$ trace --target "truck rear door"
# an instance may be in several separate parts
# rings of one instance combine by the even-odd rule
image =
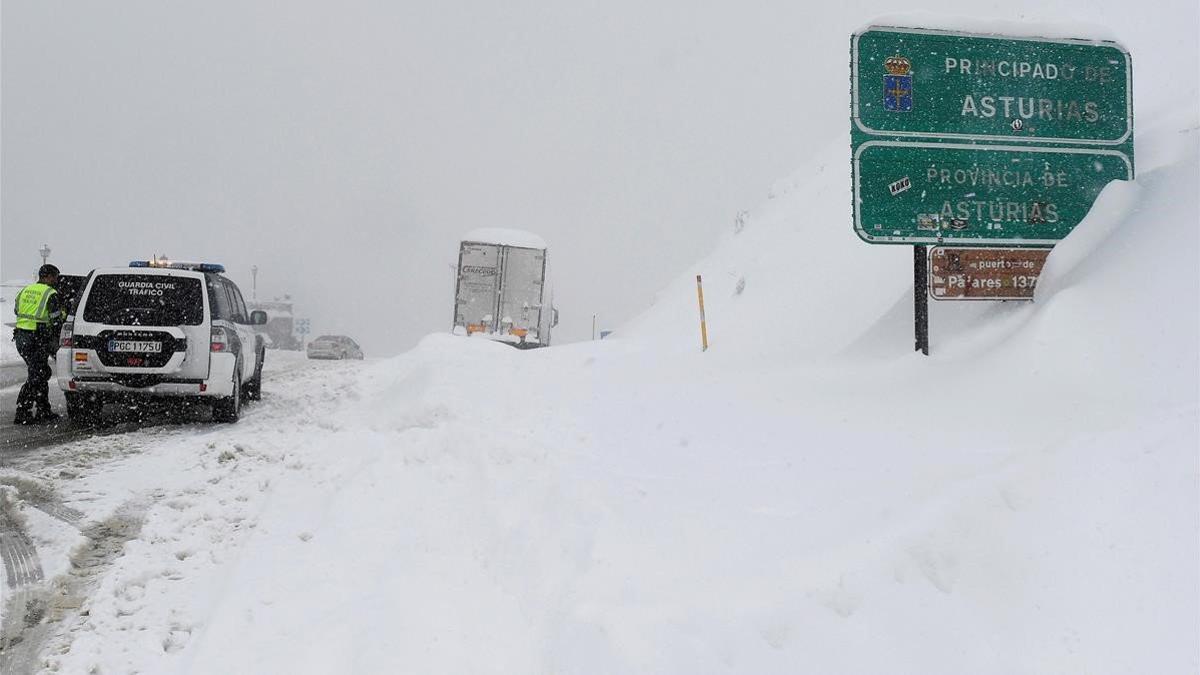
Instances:
[[[498,319],[501,329],[511,324],[511,334],[536,340],[541,317],[545,266],[545,250],[509,246],[504,248],[501,261],[501,283]]]
[[[460,246],[455,306],[454,327],[464,329],[468,334],[478,332],[488,333],[495,331],[499,285],[500,246],[492,244],[464,242]]]

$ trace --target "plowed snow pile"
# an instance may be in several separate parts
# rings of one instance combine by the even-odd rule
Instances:
[[[859,243],[850,229],[846,139],[833,142],[678,283],[662,292],[649,312],[609,340],[526,353],[480,340],[432,336],[407,355],[355,369],[322,368],[319,378],[330,399],[268,383],[267,400],[237,427],[172,441],[92,482],[122,484],[119,474],[189,456],[189,477],[148,495],[141,538],[128,543],[48,662],[61,672],[302,673],[1182,673],[1200,669],[1198,467],[1198,123],[1193,109],[1186,116],[1140,118],[1138,181],[1109,186],[1085,223],[1054,252],[1036,303],[933,304],[931,357],[911,352],[911,252]],[[713,348],[699,353],[693,274],[705,276]]]

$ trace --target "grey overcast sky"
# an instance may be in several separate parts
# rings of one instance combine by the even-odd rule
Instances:
[[[708,250],[740,210],[760,203],[771,183],[803,165],[808,154],[847,128],[848,35],[875,15],[914,9],[887,2],[512,1],[501,3],[438,1],[238,2],[3,0],[0,17],[0,279],[22,279],[33,273],[43,241],[64,271],[78,272],[161,253],[180,258],[221,261],[249,295],[251,264],[259,265],[259,298],[290,293],[318,331],[355,334],[374,355],[401,352],[426,333],[449,329],[453,271],[458,236],[481,225],[527,229],[548,239],[565,340],[587,339],[593,312],[610,328],[647,307],[656,291]],[[1195,29],[1195,2],[985,2],[922,0],[920,8],[981,18],[1098,23],[1122,39],[1134,54],[1138,106],[1166,99],[1168,74],[1196,87]]]

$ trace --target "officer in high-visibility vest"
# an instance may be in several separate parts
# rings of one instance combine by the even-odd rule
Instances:
[[[52,371],[47,360],[57,352],[59,327],[66,315],[54,286],[58,282],[59,270],[54,265],[44,264],[39,270],[38,281],[23,288],[17,296],[14,308],[17,318],[13,338],[18,352],[26,362],[28,369],[28,378],[19,393],[14,424],[29,424],[57,419],[58,415],[51,410],[48,384]]]

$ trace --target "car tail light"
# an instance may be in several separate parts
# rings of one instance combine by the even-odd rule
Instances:
[[[226,329],[221,327],[213,327],[211,332],[210,347],[210,352],[224,352],[229,350],[229,338]]]
[[[74,342],[73,339],[73,321],[66,321],[63,325],[60,331],[60,347],[73,347]]]

